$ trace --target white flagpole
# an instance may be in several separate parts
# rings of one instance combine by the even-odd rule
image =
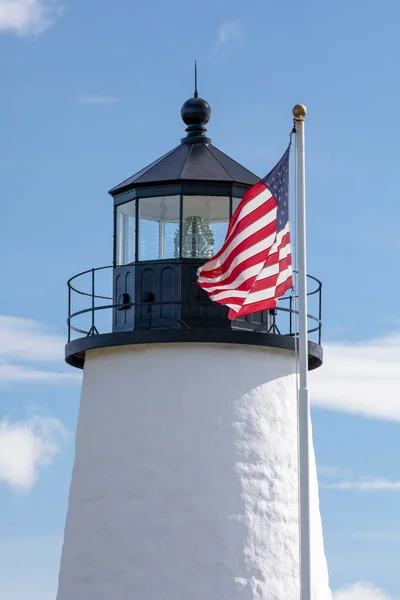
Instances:
[[[311,550],[310,527],[310,512],[309,441],[310,409],[308,391],[308,349],[307,326],[307,294],[306,249],[306,221],[305,198],[305,161],[304,138],[304,118],[306,114],[306,106],[297,104],[293,109],[296,126],[296,148],[295,152],[296,176],[297,228],[298,293],[299,329],[298,349],[299,357],[298,429],[299,433],[299,498],[300,520],[300,600],[311,600]]]

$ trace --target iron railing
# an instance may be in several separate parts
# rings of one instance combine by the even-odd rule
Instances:
[[[111,265],[84,271],[70,278],[67,283],[68,289],[68,342],[78,337],[95,335],[112,332],[113,314],[116,309],[140,308],[144,306],[149,307],[149,302],[145,300],[139,302],[115,303],[113,296],[98,293],[99,286],[111,290],[113,285],[112,276],[115,268]],[[255,331],[280,335],[298,336],[297,323],[298,312],[297,303],[297,294],[290,293],[280,299],[276,309],[269,311],[269,318],[262,323],[249,323],[248,327],[242,322],[235,326],[235,320],[232,325],[232,329],[251,329]],[[321,345],[322,325],[321,315],[322,309],[322,282],[314,277],[308,274],[308,303],[310,312],[308,316],[308,331],[309,339]],[[200,301],[174,301],[152,301],[151,306],[172,305],[178,307],[178,316],[176,320],[165,328],[173,329],[178,321],[182,327],[190,328],[182,317],[182,308],[188,306],[196,304],[196,306],[209,305],[210,300]],[[78,304],[82,304],[80,309],[73,308]],[[108,275],[106,283],[104,274]],[[152,324],[149,328],[156,329]]]

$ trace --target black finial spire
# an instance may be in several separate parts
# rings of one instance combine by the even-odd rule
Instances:
[[[195,59],[195,68],[194,72],[195,78],[194,85],[195,83],[194,96],[186,101],[181,108],[181,113],[182,119],[187,126],[186,130],[187,136],[181,140],[184,143],[192,143],[199,142],[210,143],[210,139],[206,137],[206,127],[211,115],[211,109],[208,103],[203,99],[198,97],[197,65],[197,62]]]
[[[197,60],[195,60],[195,85],[194,94],[194,98],[198,98],[198,93],[197,76]]]

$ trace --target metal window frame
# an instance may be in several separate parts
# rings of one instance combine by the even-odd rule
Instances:
[[[141,262],[139,254],[140,244],[140,202],[146,198],[172,196],[179,196],[179,200],[180,204],[179,209],[180,213],[179,224],[180,231],[179,242],[180,246],[179,253],[179,258],[182,258],[182,237],[183,215],[183,200],[184,196],[196,196],[227,197],[229,201],[229,216],[228,223],[231,218],[233,213],[233,198],[242,198],[250,186],[239,185],[234,183],[204,182],[177,181],[175,182],[167,182],[155,185],[150,184],[142,187],[139,186],[113,196],[114,204],[114,211],[113,216],[114,220],[113,233],[113,267],[122,266],[117,264],[117,208],[122,205],[130,202],[135,201],[135,258],[134,262]]]

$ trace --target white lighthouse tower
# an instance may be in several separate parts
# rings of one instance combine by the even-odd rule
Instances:
[[[210,117],[210,106],[196,95],[181,107],[187,134],[176,148],[111,190],[115,208],[114,262],[111,268],[113,292],[105,293],[95,283],[105,270],[91,270],[69,280],[69,336],[66,352],[67,363],[84,370],[74,463],[59,580],[58,600],[298,600],[300,592],[297,417],[294,309],[292,298],[284,299],[276,311],[257,313],[229,322],[226,307],[212,303],[196,283],[196,271],[222,244],[230,216],[245,192],[259,179],[211,144],[204,128]],[[323,543],[314,455],[311,447],[311,529],[313,600],[329,600],[330,595]],[[309,325],[317,337],[309,343],[309,369],[322,364],[319,311]],[[88,299],[88,307],[73,309],[74,295]],[[320,285],[314,278],[313,298],[319,299]],[[106,313],[112,322],[106,327]],[[82,285],[89,278],[89,288]]]

